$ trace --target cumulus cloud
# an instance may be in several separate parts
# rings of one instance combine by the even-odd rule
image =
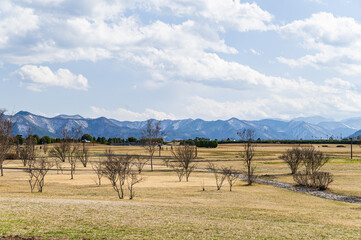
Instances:
[[[306,49],[317,53],[306,55],[297,59],[292,59],[285,57],[279,57],[278,60],[283,63],[293,67],[311,66],[317,69],[325,68],[338,71],[339,72],[346,75],[352,75],[361,74],[360,68],[358,67],[361,63],[361,24],[355,21],[355,19],[348,17],[336,17],[330,13],[322,12],[313,15],[307,19],[294,21],[280,28],[280,32],[285,35],[303,39],[302,46]]]
[[[122,108],[118,108],[114,110],[110,110],[93,106],[91,107],[92,115],[95,117],[105,116],[109,118],[113,118],[118,120],[137,121],[141,121],[151,119],[163,120],[166,119],[176,119],[174,115],[161,112],[151,109],[147,108],[144,112],[136,112],[132,111]]]
[[[204,7],[199,12],[200,16],[215,22],[224,24],[233,27],[239,31],[260,30],[266,30],[269,28],[268,23],[272,22],[273,16],[268,12],[263,10],[255,3],[242,3],[238,0],[226,0],[222,1],[214,0],[203,0]]]
[[[207,81],[236,81],[259,85],[269,85],[277,84],[282,79],[266,77],[246,66],[233,62],[224,61],[218,54],[237,54],[238,50],[226,44],[224,40],[220,38],[220,33],[226,28],[232,28],[242,32],[253,30],[266,30],[273,17],[270,13],[261,9],[256,3],[242,3],[238,0],[228,0],[224,1],[210,0],[192,1],[188,0],[166,1],[153,0],[149,1],[138,0],[133,2],[125,1],[91,1],[49,0],[36,10],[41,23],[39,29],[35,29],[30,42],[24,42],[19,46],[14,45],[0,55],[0,61],[18,64],[38,64],[84,60],[97,61],[103,59],[115,58],[124,61],[130,61],[145,67],[157,83],[173,80],[202,81],[205,85]],[[158,20],[145,25],[138,17],[133,15],[127,16],[123,13],[127,10],[158,11],[165,15],[169,14],[169,10],[179,16],[186,17],[184,21],[177,24],[171,24]],[[28,0],[27,7],[41,4],[36,0]],[[48,11],[57,10],[57,14],[50,15]],[[55,32],[54,29],[63,29]]]
[[[26,86],[27,89],[34,91],[43,91],[50,87],[61,87],[70,89],[83,90],[85,91],[89,88],[88,81],[82,74],[78,75],[74,74],[67,69],[63,69],[61,68],[54,72],[47,66],[43,66],[25,65],[15,72],[14,71],[14,76],[20,78],[21,83]]]
[[[18,37],[24,37],[30,31],[38,29],[39,25],[39,17],[34,14],[34,10],[29,8],[25,8],[20,6],[15,5],[9,1],[5,0],[0,2],[0,49],[7,47],[11,44],[11,40]]]
[[[138,50],[145,50],[149,48],[163,49],[168,48],[180,48],[185,55],[188,50],[198,48],[202,51],[213,51],[234,54],[238,51],[226,45],[224,40],[220,40],[219,33],[228,28],[234,28],[240,31],[259,30],[266,30],[273,17],[270,13],[261,9],[256,3],[242,3],[238,0],[227,0],[222,2],[215,0],[189,1],[191,0],[163,1],[154,0],[118,1],[93,0],[89,1],[54,0],[44,1],[28,0],[24,1],[15,1],[18,5],[5,1],[11,7],[3,8],[4,13],[14,11],[9,9],[25,9],[23,13],[19,12],[14,19],[18,18],[22,25],[10,24],[4,19],[0,19],[0,26],[5,25],[9,28],[6,33],[2,34],[3,38],[7,39],[11,31],[15,32],[20,27],[29,26],[25,29],[31,32],[31,37],[27,38],[23,31],[18,35],[23,38],[20,46],[14,43],[5,51],[1,53],[0,60],[17,64],[41,64],[45,62],[58,62],[74,60],[88,60],[95,61],[107,58],[115,58],[126,59],[129,51],[133,55]],[[179,15],[185,20],[179,24],[169,24],[158,20],[149,24],[141,22],[135,14],[125,14],[126,11],[159,11],[165,16],[171,12]]]

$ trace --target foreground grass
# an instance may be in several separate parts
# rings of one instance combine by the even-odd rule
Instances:
[[[230,193],[226,184],[220,192],[216,190],[213,174],[196,172],[191,175],[190,182],[179,182],[175,173],[162,171],[165,167],[156,166],[156,172],[147,171],[142,174],[145,180],[136,186],[136,196],[134,200],[118,200],[115,193],[107,180],[103,178],[103,185],[99,187],[94,184],[95,176],[89,165],[86,169],[79,166],[74,180],[70,180],[67,172],[61,175],[52,170],[46,178],[46,185],[43,193],[30,193],[26,174],[20,170],[5,170],[5,176],[0,178],[0,235],[38,236],[47,239],[57,238],[62,239],[195,239],[361,239],[361,205],[333,201],[263,185],[245,186],[245,182],[239,181]],[[350,163],[341,158],[337,158],[338,164],[330,164],[326,167],[337,176],[336,180],[331,186],[332,191],[360,193],[359,182],[359,163]],[[259,174],[267,173],[278,180],[292,181],[287,168],[276,156],[286,148],[276,146],[264,147],[257,157],[257,170]],[[220,165],[229,165],[240,167],[237,161],[219,161],[234,159],[239,146],[222,146],[218,149],[200,149],[200,157],[206,160],[214,160]],[[140,149],[130,147],[114,149],[121,153],[138,153]],[[6,165],[8,167],[21,167],[21,163],[16,161]],[[102,152],[105,148],[97,145],[94,152]],[[204,182],[206,192],[200,189]],[[160,165],[161,160],[154,161]]]
[[[138,186],[136,200],[117,200],[115,194],[108,183],[100,187],[84,184],[87,174],[79,174],[74,181],[63,180],[61,184],[50,181],[43,194],[31,194],[26,192],[26,184],[18,182],[19,187],[7,192],[0,197],[0,234],[5,235],[39,236],[45,238],[78,239],[82,238],[93,239],[170,239],[240,239],[244,238],[265,239],[320,239],[324,238],[351,239],[361,238],[361,205],[336,202],[262,185],[246,186],[240,181],[231,193],[226,186],[220,191],[215,191],[214,180],[210,174],[195,173],[190,179],[189,183],[178,183],[175,175],[156,173],[144,173],[147,180]],[[200,183],[205,182],[206,191],[201,191]],[[54,175],[48,178],[58,179],[66,177]]]

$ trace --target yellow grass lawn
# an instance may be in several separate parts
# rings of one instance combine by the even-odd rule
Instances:
[[[200,239],[361,239],[361,205],[333,201],[263,185],[246,186],[244,181],[238,181],[230,193],[226,182],[220,191],[216,190],[214,177],[211,173],[195,172],[191,174],[189,182],[179,182],[176,174],[164,166],[161,158],[155,158],[155,172],[150,172],[148,165],[142,174],[144,181],[137,185],[135,200],[118,199],[108,180],[103,178],[103,186],[95,186],[96,177],[90,165],[85,169],[79,163],[74,180],[70,180],[69,171],[59,174],[55,171],[50,171],[46,178],[46,184],[43,193],[30,193],[27,173],[18,169],[5,169],[5,176],[0,178],[0,235],[38,236],[47,239],[57,238],[62,239]],[[335,174],[335,182],[331,184],[330,191],[360,196],[361,188],[360,184],[361,166],[359,161],[351,161],[345,156],[347,149],[341,149],[331,146],[320,150],[337,155],[324,169]],[[289,145],[258,145],[256,157],[257,173],[261,176],[265,175],[269,178],[292,182],[287,166],[277,158]],[[241,169],[242,164],[238,156],[241,146],[236,145],[221,145],[215,149],[198,149],[200,159],[199,166],[206,166],[207,160],[212,160],[219,166],[231,165]],[[118,147],[111,147],[118,154],[145,154],[144,148],[136,147]],[[94,155],[104,152],[106,146],[96,145],[90,147],[93,161],[99,160]],[[21,161],[13,161],[6,164],[7,168],[21,168]],[[171,153],[170,149],[162,151],[162,157],[170,157]],[[201,191],[203,183],[206,191]]]

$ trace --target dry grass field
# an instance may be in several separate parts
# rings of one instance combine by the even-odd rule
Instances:
[[[43,239],[217,239],[361,239],[361,205],[334,201],[264,185],[246,186],[245,181],[238,181],[230,193],[227,183],[220,191],[216,191],[215,180],[212,173],[197,171],[191,174],[189,182],[179,182],[176,173],[165,167],[161,158],[171,157],[170,146],[162,150],[162,157],[155,159],[155,171],[150,173],[148,165],[142,175],[145,180],[135,186],[136,195],[133,200],[125,199],[119,200],[107,179],[103,178],[103,186],[95,185],[96,177],[90,164],[86,169],[79,162],[75,177],[71,181],[68,170],[61,174],[51,170],[46,177],[46,184],[43,193],[30,193],[27,174],[20,169],[22,165],[20,161],[7,162],[4,177],[0,177],[0,235],[34,236]],[[361,197],[361,148],[354,146],[355,159],[351,160],[349,156],[350,146],[342,148],[330,144],[326,147],[315,145],[316,148],[331,155],[331,161],[323,167],[336,177],[328,191]],[[293,183],[289,168],[277,157],[292,145],[266,144],[257,146],[255,159],[256,171],[258,177]],[[238,169],[243,167],[238,153],[243,149],[240,144],[224,144],[215,149],[198,149],[198,168],[206,167],[208,161],[212,161],[218,166],[232,166]],[[118,154],[146,154],[142,147],[112,146],[113,151]],[[92,161],[99,161],[97,155],[103,153],[107,145],[89,145]],[[205,191],[201,190],[204,183]]]

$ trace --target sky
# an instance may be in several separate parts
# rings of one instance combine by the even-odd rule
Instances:
[[[200,118],[206,120],[228,119],[234,117],[246,120],[255,120],[269,118],[286,119],[317,115],[336,120],[361,116],[361,0],[261,0],[251,1],[229,0],[56,0],[0,0],[0,107],[12,113],[22,110],[50,117],[60,114],[79,114],[85,117],[94,118],[102,116],[119,120],[173,119]]]

